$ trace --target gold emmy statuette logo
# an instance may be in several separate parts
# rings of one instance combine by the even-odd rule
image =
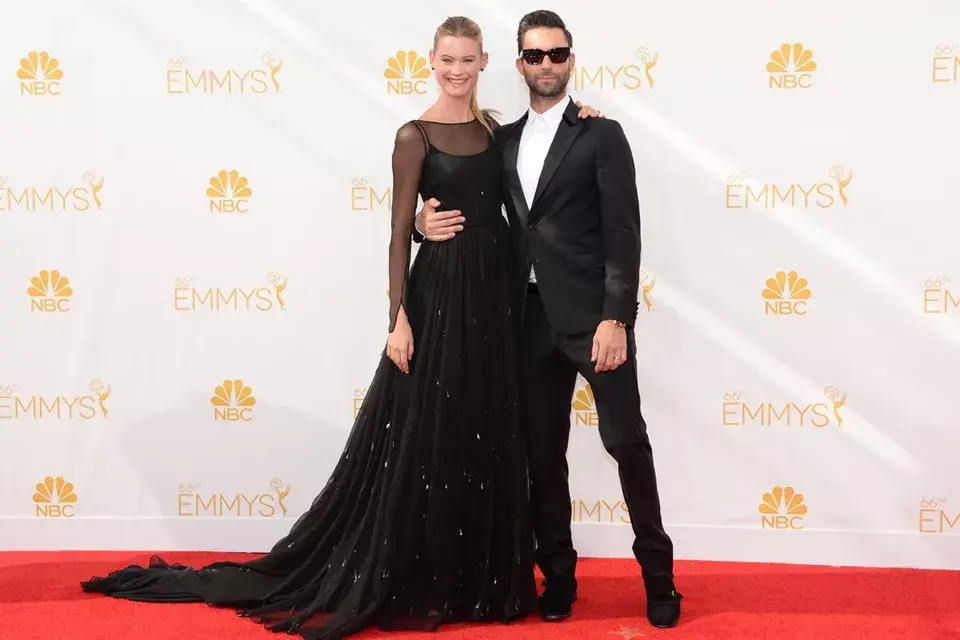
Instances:
[[[766,69],[769,74],[769,88],[789,89],[802,88],[810,88],[812,79],[810,74],[817,69],[817,64],[813,59],[812,52],[799,43],[791,44],[785,43],[777,50],[772,51]]]
[[[351,211],[390,211],[392,206],[392,188],[386,187],[378,192],[374,185],[375,180],[374,176],[355,176],[352,181],[351,196]]]
[[[252,421],[252,407],[256,405],[256,400],[252,393],[251,387],[244,385],[243,380],[224,380],[222,384],[216,387],[211,402],[214,408],[214,419],[225,421]]]
[[[762,292],[762,296],[765,301],[764,306],[764,315],[807,315],[807,301],[812,295],[806,279],[801,277],[794,271],[786,272],[780,271],[772,278],[768,278],[765,287]]]
[[[954,294],[953,290],[948,286],[952,281],[951,277],[943,276],[941,277],[929,278],[925,281],[924,290],[924,313],[929,314],[945,314],[960,307],[960,293]]]
[[[653,303],[650,294],[654,287],[656,282],[656,276],[651,276],[642,270],[639,275],[639,283],[644,303],[648,312],[653,311]]]
[[[621,90],[634,91],[643,87],[645,82],[648,88],[653,88],[655,82],[651,71],[657,64],[659,52],[653,52],[647,47],[639,47],[636,52],[635,56],[638,63],[625,64],[615,67],[611,65],[598,65],[594,66],[582,65],[575,66],[571,75],[575,90],[583,90],[589,88],[600,91],[609,90]]]
[[[757,508],[762,515],[761,527],[779,530],[803,530],[803,517],[808,511],[803,495],[798,493],[791,487],[774,486],[771,492],[763,494],[761,502]]]
[[[960,81],[960,45],[946,45],[944,46],[937,46],[934,51],[932,70],[932,82],[937,83],[955,83]]]
[[[277,477],[270,481],[271,493],[244,494],[240,493],[231,495],[220,493],[203,494],[199,483],[180,483],[177,499],[179,517],[237,517],[258,518],[288,517],[288,508],[284,500],[290,495],[291,485],[286,485]]]
[[[253,194],[247,178],[242,176],[235,170],[220,170],[218,174],[210,178],[206,194],[210,198],[209,205],[210,212],[229,213],[249,213],[249,202],[248,198]]]
[[[20,81],[20,95],[60,95],[60,81],[63,77],[63,72],[59,67],[58,59],[50,56],[46,51],[33,51],[20,60],[17,77]]]
[[[94,207],[99,210],[104,207],[100,194],[104,184],[104,179],[93,172],[88,171],[83,174],[83,182],[88,186],[16,187],[8,176],[0,176],[0,213],[5,212],[72,211],[85,212]]]
[[[596,410],[595,399],[591,386],[587,383],[584,387],[577,390],[572,403],[572,409],[574,412],[574,424],[596,427],[600,424]]]
[[[765,210],[775,210],[783,205],[790,208],[808,208],[812,206],[824,209],[841,205],[845,208],[848,204],[848,196],[845,190],[852,180],[852,170],[847,173],[841,165],[833,165],[828,172],[834,182],[753,185],[749,179],[751,174],[744,172],[728,175],[726,189],[726,209],[744,209],[757,208]]]
[[[270,271],[267,275],[267,281],[270,286],[262,286],[249,289],[234,288],[224,289],[217,287],[199,288],[193,285],[195,279],[188,277],[175,279],[174,294],[175,310],[188,312],[204,310],[216,312],[223,311],[249,312],[256,311],[266,312],[274,309],[285,310],[284,292],[287,286],[287,278],[275,271]]]
[[[31,277],[31,285],[27,290],[31,305],[31,311],[48,312],[66,312],[70,310],[70,297],[74,294],[68,278],[60,275],[60,271],[54,270],[50,271],[44,270],[37,276]]]
[[[73,483],[68,482],[61,476],[53,477],[48,475],[42,483],[37,483],[32,497],[35,504],[35,516],[46,518],[71,518],[75,516],[75,506],[78,500]]]
[[[358,416],[366,396],[367,390],[365,389],[356,389],[353,400],[353,419],[356,420]]]
[[[430,77],[430,70],[427,65],[427,60],[412,49],[407,51],[398,51],[394,57],[388,59],[384,75],[387,81],[387,93],[400,95],[425,94],[427,90],[426,85],[426,79]]]
[[[946,498],[925,498],[920,501],[919,518],[919,530],[923,533],[941,534],[946,533],[954,533],[953,529],[960,520],[960,511],[948,507]]]
[[[722,426],[729,427],[803,428],[810,427],[821,430],[831,426],[842,428],[844,420],[839,410],[846,404],[847,394],[834,386],[829,386],[823,391],[827,402],[784,402],[748,401],[746,391],[738,391],[726,392],[723,397],[722,416]]]
[[[571,500],[572,517],[571,521],[575,523],[586,522],[630,524],[629,512],[626,503],[622,500],[613,501],[601,500],[591,502],[579,499]]]
[[[281,87],[278,77],[283,65],[283,58],[267,53],[260,56],[264,67],[232,68],[220,71],[204,68],[192,71],[186,67],[186,62],[181,58],[174,58],[168,61],[166,77],[166,89],[168,94],[182,95],[193,94],[255,94],[262,95],[280,92]]]
[[[106,419],[110,412],[106,405],[112,388],[99,380],[93,380],[90,386],[91,394],[70,396],[60,395],[52,397],[40,395],[26,396],[18,394],[19,387],[12,385],[0,385],[0,420],[31,418],[35,420],[51,419],[56,420],[91,420],[99,417]]]

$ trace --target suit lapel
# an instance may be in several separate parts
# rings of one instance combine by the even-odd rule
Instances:
[[[520,140],[527,117],[525,113],[511,128],[509,135],[505,141],[504,152],[504,163],[510,195],[514,202],[522,223],[525,227],[529,218],[529,211],[522,188],[517,168],[517,163]]]
[[[534,217],[538,217],[536,211],[537,205],[550,183],[558,168],[581,130],[578,114],[579,109],[571,98],[565,110],[559,126],[546,157],[544,164],[537,186],[534,198],[530,209]]]

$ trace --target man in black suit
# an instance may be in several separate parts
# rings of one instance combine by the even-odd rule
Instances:
[[[530,87],[530,110],[516,122],[504,126],[495,134],[504,158],[507,213],[525,269],[518,276],[518,287],[522,287],[522,380],[527,401],[525,427],[538,565],[546,578],[539,611],[547,621],[569,618],[577,593],[575,570],[577,556],[571,537],[571,506],[566,455],[570,426],[570,408],[578,371],[590,383],[596,400],[601,442],[618,464],[623,493],[635,534],[634,553],[642,569],[647,598],[647,616],[653,626],[673,627],[679,619],[681,595],[674,589],[672,541],[663,528],[652,451],[641,410],[638,388],[634,326],[637,318],[641,243],[640,215],[632,152],[620,124],[613,119],[578,119],[578,108],[566,92],[575,61],[570,33],[557,13],[540,10],[526,15],[519,24],[517,68]],[[443,241],[458,231],[459,212],[438,212],[431,198],[417,216],[416,229],[429,241]]]

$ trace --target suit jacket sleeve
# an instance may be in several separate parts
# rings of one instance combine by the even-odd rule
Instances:
[[[639,275],[641,256],[641,232],[640,209],[633,156],[629,143],[620,124],[611,120],[600,128],[595,166],[599,195],[605,266],[605,296],[603,310],[603,319],[623,321],[631,327],[635,323],[638,308]]]

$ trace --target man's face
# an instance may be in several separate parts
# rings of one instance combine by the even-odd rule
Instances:
[[[534,51],[526,55],[522,52],[516,63],[517,69],[523,76],[532,93],[537,96],[547,98],[562,95],[568,84],[575,62],[575,56],[570,52],[564,61],[556,61],[565,57],[565,52],[569,52],[569,45],[563,30],[558,28],[534,28],[523,35],[522,48],[524,52]],[[543,55],[546,52],[554,52],[554,59],[549,55]]]

